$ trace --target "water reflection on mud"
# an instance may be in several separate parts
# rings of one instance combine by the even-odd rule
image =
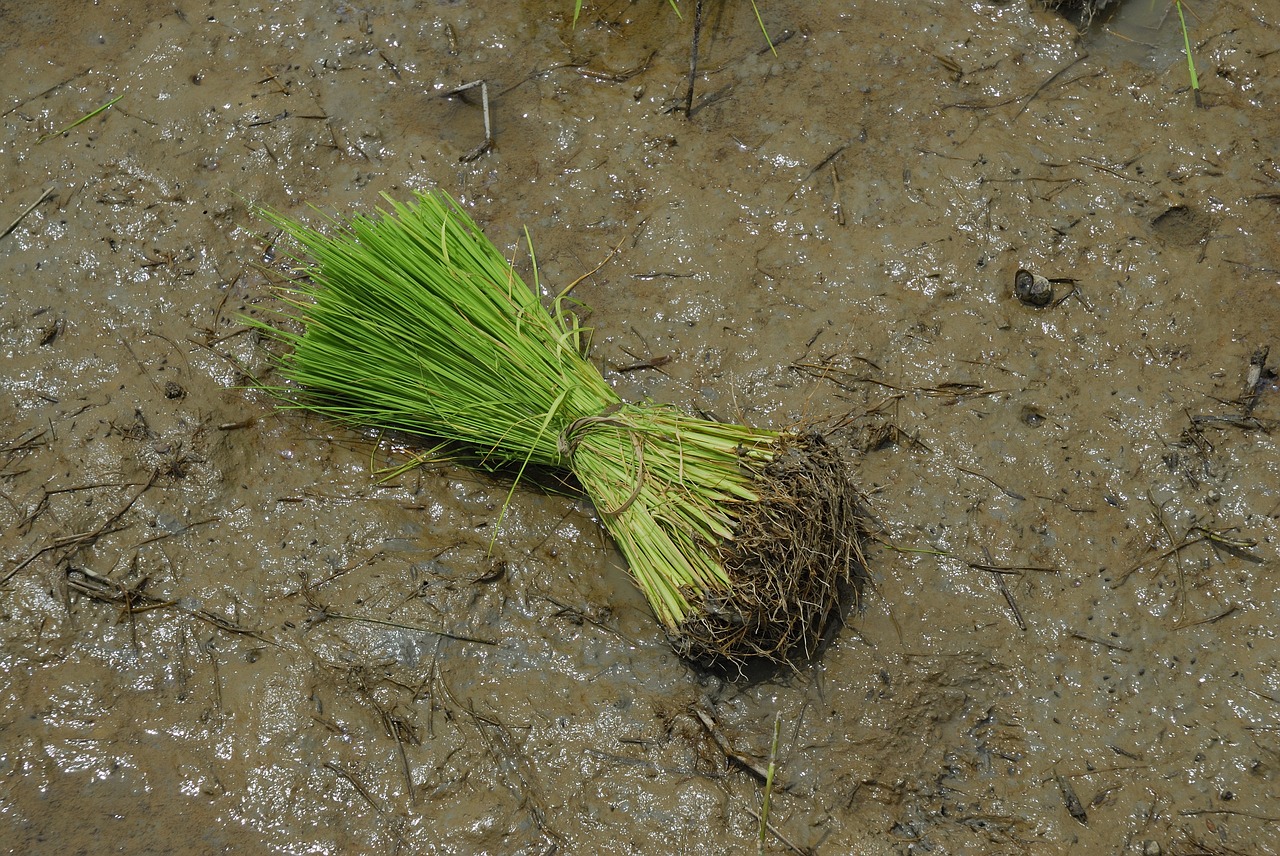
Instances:
[[[1190,23],[1202,90],[1196,109],[1167,3],[1130,3],[1088,35],[1028,4],[759,4],[778,51],[770,52],[748,3],[706,4],[692,117],[684,117],[693,5],[588,3],[576,30],[566,2],[246,6],[218,1],[209,6],[37,5],[0,13],[0,156],[4,177],[0,247],[0,671],[0,844],[23,854],[120,847],[131,852],[740,853],[755,849],[775,719],[780,722],[768,853],[1250,853],[1275,851],[1280,650],[1272,628],[1280,475],[1273,433],[1280,411],[1270,346],[1278,325],[1276,12],[1266,3],[1200,2]],[[573,290],[595,332],[595,357],[623,395],[775,427],[833,418],[875,516],[871,588],[834,643],[812,667],[752,681],[699,672],[676,659],[584,501],[547,491],[445,465],[381,479],[372,470],[405,463],[407,449],[290,413],[247,388],[271,363],[240,317],[272,312],[286,249],[253,209],[346,214],[433,185],[455,194],[524,272],[527,225],[548,295],[600,266]],[[480,100],[441,94],[476,79],[488,85],[494,148],[464,162],[484,136]],[[1019,268],[1056,281],[1044,305],[1014,296]],[[119,94],[110,109],[57,134]]]

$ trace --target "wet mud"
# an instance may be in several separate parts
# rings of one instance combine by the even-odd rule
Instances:
[[[1202,0],[1186,11],[1201,92],[1191,92],[1176,9],[1165,0],[1110,4],[1088,32],[1028,2],[759,3],[771,49],[748,3],[706,2],[691,102],[688,87],[694,3],[588,2],[575,30],[571,3],[129,3],[0,5],[0,804],[0,850],[13,853],[744,853],[758,849],[767,767],[774,762],[765,853],[1224,854],[1280,851],[1280,642],[1276,641],[1280,286],[1280,14],[1262,0]],[[548,297],[575,280],[598,363],[625,399],[661,401],[716,418],[780,428],[822,421],[853,458],[871,523],[863,598],[815,662],[792,671],[744,676],[701,671],[673,653],[586,501],[444,463],[402,470],[415,448],[277,409],[252,384],[270,378],[271,358],[243,317],[270,317],[288,249],[257,208],[305,218],[351,214],[432,186],[455,195],[531,282],[526,227]],[[1052,299],[1019,300],[1018,270],[1046,279]]]

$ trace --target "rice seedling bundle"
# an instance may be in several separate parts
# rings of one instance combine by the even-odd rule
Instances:
[[[697,661],[783,660],[812,653],[858,560],[857,498],[838,452],[815,432],[780,432],[698,418],[663,405],[624,403],[585,355],[587,335],[561,293],[547,309],[453,198],[433,192],[406,204],[386,197],[390,209],[318,230],[269,211],[264,213],[305,251],[294,256],[306,277],[285,293],[302,327],[271,330],[287,347],[279,366],[294,387],[276,389],[288,407],[306,408],[349,424],[387,428],[464,446],[487,468],[551,467],[570,470],[594,506],[678,652]]]

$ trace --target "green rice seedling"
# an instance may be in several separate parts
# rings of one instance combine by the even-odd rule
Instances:
[[[1181,0],[1175,0],[1175,4],[1178,14],[1181,31],[1183,38],[1184,50],[1188,66],[1190,80],[1194,95],[1195,102],[1197,107],[1202,107],[1200,88],[1196,69]]]
[[[59,136],[67,132],[101,114],[121,100],[125,94],[121,94],[112,99],[86,114],[75,120],[61,129],[57,131],[44,134],[36,140],[36,144],[40,144],[46,140]]]
[[[528,466],[568,469],[590,499],[658,619],[682,655],[700,661],[786,660],[813,652],[860,560],[857,493],[849,483],[840,454],[816,432],[770,430],[701,419],[662,405],[624,403],[585,354],[588,337],[561,292],[547,309],[453,198],[432,192],[405,204],[386,197],[390,209],[316,229],[271,212],[264,215],[299,243],[303,280],[285,291],[288,313],[302,324],[267,328],[285,347],[279,368],[291,385],[274,387],[286,407],[305,408],[351,425],[391,429],[469,449],[481,467],[516,469],[518,479]]]

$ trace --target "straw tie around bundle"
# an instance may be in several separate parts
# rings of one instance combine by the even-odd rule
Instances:
[[[330,235],[269,212],[264,215],[303,245],[305,281],[285,294],[304,331],[270,330],[289,347],[281,359],[282,374],[297,386],[274,388],[288,407],[307,408],[350,424],[394,429],[460,444],[478,454],[480,466],[524,468],[531,465],[569,469],[591,499],[658,619],[682,654],[700,661],[784,660],[813,651],[859,561],[857,493],[848,481],[841,456],[819,434],[776,431],[709,421],[661,405],[624,403],[585,356],[587,336],[560,293],[548,310],[458,205],[444,194],[419,194],[412,205],[389,200],[390,211],[337,224]]]
[[[559,449],[566,466],[572,469],[572,458],[577,449],[580,436],[579,432],[593,425],[611,425],[626,428],[626,423],[612,416],[623,408],[621,404],[613,404],[596,416],[582,417],[571,423],[560,436]],[[618,507],[613,509],[603,508],[597,509],[604,515],[615,515],[623,512],[638,498],[643,486],[643,463],[644,445],[636,434],[632,433],[631,437],[636,457],[637,478],[630,494]]]

